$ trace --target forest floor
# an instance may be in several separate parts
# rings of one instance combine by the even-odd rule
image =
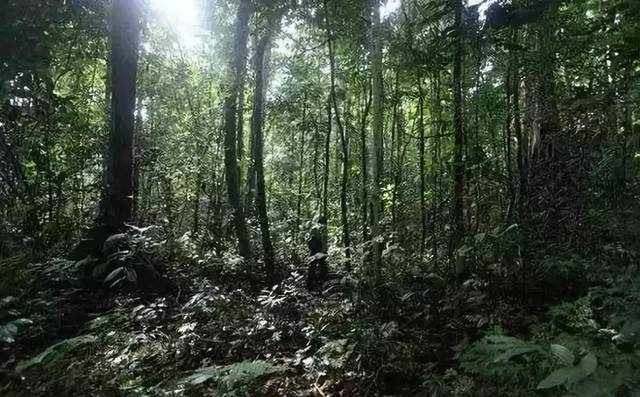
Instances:
[[[592,299],[586,316],[581,303],[599,282],[606,301],[620,298],[609,290],[624,283],[612,277],[611,266],[637,267],[636,251],[629,247],[634,228],[617,226],[616,242],[602,248],[602,257],[586,259],[573,255],[555,262],[561,270],[545,275],[545,289],[526,280],[528,299],[522,299],[522,286],[497,270],[470,277],[461,283],[450,283],[432,273],[399,275],[373,290],[345,273],[334,273],[322,292],[309,292],[305,287],[304,264],[291,264],[283,272],[289,275],[271,289],[258,288],[250,265],[220,260],[201,260],[196,264],[157,255],[153,260],[167,260],[164,276],[172,281],[171,291],[141,291],[125,280],[116,288],[87,286],[83,274],[84,262],[56,259],[17,270],[13,283],[3,286],[8,293],[0,302],[3,323],[11,319],[0,330],[0,394],[10,396],[87,395],[113,396],[128,395],[254,395],[277,396],[455,395],[528,395],[526,381],[521,390],[495,377],[481,378],[483,362],[499,362],[504,356],[488,356],[482,337],[496,327],[537,343],[564,340],[569,332],[576,344],[565,343],[581,355],[587,350],[597,352],[600,362],[617,347],[594,345],[582,328],[585,323],[602,331],[612,318],[611,305]],[[603,271],[589,280],[577,280],[594,260]],[[522,354],[523,345],[515,345],[506,361]],[[628,284],[638,289],[637,277],[624,273]],[[639,296],[622,296],[623,301],[636,302]],[[534,372],[529,383],[540,380],[540,372]],[[14,268],[25,265],[15,258]]]
[[[102,395],[141,394],[167,394],[179,390],[216,393],[244,391],[265,395],[365,395],[387,389],[389,393],[410,395],[421,387],[423,375],[448,368],[456,354],[498,311],[482,313],[478,309],[485,295],[472,286],[464,287],[446,302],[441,299],[447,291],[436,281],[424,281],[415,291],[405,290],[400,297],[391,285],[377,292],[388,296],[360,295],[353,279],[335,274],[322,293],[307,292],[303,274],[295,272],[271,289],[253,292],[246,274],[220,274],[218,270],[205,267],[177,270],[172,276],[180,284],[175,292],[166,296],[79,288],[71,277],[76,262],[58,260],[31,270],[32,277],[42,270],[40,279],[34,277],[28,300],[3,299],[2,309],[36,322],[15,346],[3,349],[3,383],[9,395],[87,394],[100,390]],[[52,341],[72,341],[69,345],[47,350]],[[455,302],[461,300],[474,303],[463,313]],[[198,369],[214,366],[219,375]],[[19,361],[20,372],[7,371]],[[30,356],[41,362],[24,365]],[[86,335],[93,337],[78,340],[78,346],[73,340]],[[211,385],[206,378],[221,378]],[[455,316],[459,324],[448,323]]]

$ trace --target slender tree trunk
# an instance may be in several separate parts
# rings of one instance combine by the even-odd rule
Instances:
[[[245,200],[244,208],[248,211],[253,201],[255,189],[256,181],[255,169],[252,161],[248,161],[246,177]],[[254,137],[251,132],[249,135],[250,142],[249,143],[249,150],[250,158],[253,159],[255,156],[255,144]]]
[[[625,189],[627,180],[627,173],[629,138],[633,137],[633,110],[632,108],[633,104],[632,81],[632,68],[630,64],[625,67],[624,74],[624,91],[625,89],[624,97],[623,116],[622,125],[623,129],[622,140],[622,173],[621,177],[623,186],[622,188]]]
[[[422,259],[424,254],[427,230],[426,219],[425,181],[425,138],[424,115],[424,96],[422,86],[421,77],[418,78],[419,100],[418,104],[419,118],[418,120],[419,124],[418,128],[419,130],[419,170],[420,180],[419,185],[420,207],[421,215],[420,219],[421,225],[421,230],[420,253]]]
[[[391,117],[391,123],[390,127],[391,133],[391,138],[389,156],[389,161],[388,180],[392,181],[395,180],[395,174],[398,164],[398,157],[399,149],[397,149],[397,140],[398,118],[398,110],[400,105],[399,84],[399,75],[397,71],[395,73],[393,95],[393,105]],[[392,223],[395,227],[395,215],[393,209],[393,200],[392,202]]]
[[[513,181],[512,158],[512,150],[511,146],[512,134],[512,127],[514,120],[513,107],[512,105],[513,95],[512,91],[513,87],[512,79],[513,75],[513,64],[514,60],[511,56],[505,75],[504,85],[506,94],[506,107],[508,110],[505,122],[505,137],[504,141],[505,163],[505,167],[507,178],[507,208],[505,220],[505,224],[511,224],[515,208],[515,189]]]
[[[109,233],[123,230],[125,223],[131,220],[133,212],[134,177],[133,172],[134,112],[135,106],[138,51],[140,33],[139,6],[138,1],[122,0],[113,0],[111,36],[111,129],[109,141],[109,150],[106,167],[106,193],[103,203],[102,214],[103,220]]]
[[[367,120],[371,104],[371,89],[368,90],[365,84],[364,94],[366,95],[364,109],[362,116],[360,128],[361,150],[361,184],[362,206],[361,210],[362,214],[362,241],[365,242],[369,239],[368,230],[368,170],[367,163],[368,165],[367,150]]]
[[[512,94],[511,111],[513,122],[513,127],[517,142],[518,179],[517,206],[517,217],[522,237],[518,254],[520,266],[520,272],[523,298],[527,297],[527,286],[526,279],[528,276],[527,261],[528,243],[529,245],[528,230],[528,164],[529,160],[528,151],[528,140],[523,135],[522,125],[520,111],[520,65],[518,59],[518,54],[514,54],[512,67],[511,90]],[[514,44],[517,44],[518,38],[518,31],[514,29],[513,36]]]
[[[372,204],[371,219],[373,238],[373,262],[369,274],[374,283],[379,281],[382,248],[380,240],[382,232],[381,225],[383,211],[382,207],[381,186],[383,175],[383,114],[384,108],[382,62],[382,38],[380,17],[379,0],[371,0],[371,13],[373,18],[371,27],[372,35],[371,71],[372,75],[372,112],[373,116],[372,125],[373,134],[370,157],[371,161],[372,185],[370,200]]]
[[[440,76],[437,71],[433,79],[432,90],[433,88],[432,106],[433,110],[432,123],[432,130],[434,135],[432,149],[432,183],[434,194],[432,205],[433,220],[432,225],[432,254],[434,261],[434,265],[438,268],[439,262],[438,254],[439,250],[439,245],[437,233],[439,222],[441,207],[441,201],[440,197],[441,191],[441,173],[440,138],[442,130],[442,111],[440,95]]]
[[[224,101],[224,121],[223,125],[224,137],[224,149],[225,167],[228,202],[232,210],[233,223],[238,241],[238,254],[245,258],[250,256],[250,242],[240,196],[237,153],[237,130],[238,98],[243,87],[243,83],[246,66],[246,60],[248,33],[248,26],[250,14],[249,0],[240,0],[235,26],[234,47],[233,57],[229,70],[230,76],[229,80],[230,86]]]
[[[453,201],[453,232],[450,250],[450,255],[453,259],[456,250],[462,243],[465,231],[464,214],[465,180],[465,166],[463,154],[465,140],[463,114],[463,98],[462,73],[464,52],[462,16],[463,8],[462,0],[455,0],[455,46],[453,76],[453,107],[454,115],[453,119],[454,129],[454,149],[453,170],[454,178]]]
[[[143,124],[141,109],[142,105],[140,99],[137,102],[137,107],[135,115],[135,123],[134,127],[135,129],[133,163],[134,172],[133,189],[133,202],[132,217],[139,223],[140,191],[141,171],[140,150],[140,146]]]
[[[396,122],[396,134],[397,148],[395,158],[395,163],[393,175],[392,203],[391,207],[392,213],[392,224],[395,232],[397,231],[398,213],[398,204],[401,199],[400,196],[402,191],[401,187],[402,181],[402,166],[404,162],[404,157],[406,153],[406,145],[404,144],[405,124],[405,120],[404,113],[401,108],[397,111]],[[415,118],[414,120],[414,128],[415,126]]]
[[[253,109],[251,123],[251,127],[255,148],[253,162],[253,167],[256,173],[256,190],[255,201],[258,214],[258,222],[260,227],[264,258],[263,259],[268,283],[273,283],[275,279],[275,256],[270,233],[270,227],[267,208],[266,189],[264,170],[264,134],[263,130],[264,122],[264,107],[265,93],[267,82],[267,66],[269,49],[274,28],[279,24],[279,17],[276,21],[272,21],[273,25],[269,25],[269,30],[265,33],[258,43],[256,47],[254,58],[255,85],[253,99]]]
[[[560,128],[557,103],[555,92],[555,64],[554,35],[551,25],[549,21],[544,20],[541,27],[540,40],[542,69],[539,83],[538,96],[538,102],[540,126],[540,150],[542,155],[545,159],[552,160],[556,159],[557,139]]]
[[[162,196],[161,197],[164,204],[164,215],[168,221],[165,229],[167,245],[169,248],[170,255],[172,255],[174,250],[177,226],[176,221],[177,215],[175,209],[175,196],[172,182],[169,176],[163,173],[160,178],[160,188]]]
[[[330,96],[336,122],[340,136],[342,168],[341,171],[341,191],[340,195],[341,211],[341,217],[343,236],[343,243],[345,250],[346,262],[345,264],[348,270],[350,267],[350,236],[348,218],[347,193],[348,181],[348,164],[349,160],[348,147],[345,130],[341,117],[341,113],[338,104],[336,92],[336,70],[334,48],[333,35],[329,19],[329,12],[327,8],[327,3],[325,0],[325,13],[326,31],[330,65]]]
[[[238,94],[237,122],[236,135],[237,133],[237,152],[238,174],[238,186],[242,186],[243,180],[244,151],[244,109],[245,101],[244,78],[243,80],[243,84],[240,88]]]
[[[555,10],[548,10],[531,35],[536,41],[537,49],[534,53],[537,61],[534,65],[533,82],[528,88],[532,88],[532,99],[535,104],[534,135],[530,148],[531,152],[529,187],[529,195],[536,198],[530,201],[529,211],[531,216],[527,230],[538,235],[528,235],[530,241],[554,241],[561,237],[561,231],[567,224],[559,222],[563,210],[573,211],[573,198],[570,190],[566,189],[565,183],[572,180],[567,178],[569,164],[561,162],[562,158],[566,158],[572,154],[566,153],[561,157],[562,145],[562,136],[556,96],[555,70],[556,66],[556,44],[554,22]]]
[[[512,111],[514,126],[514,130],[518,146],[517,150],[519,182],[517,200],[519,224],[526,224],[527,215],[526,215],[528,199],[528,141],[523,134],[521,117],[520,112],[520,66],[516,56],[513,57],[512,82],[513,86],[512,91],[513,96],[512,103]],[[515,45],[517,44],[518,36],[518,31],[514,30],[513,36]]]
[[[300,231],[302,206],[303,193],[304,175],[304,159],[306,139],[306,131],[307,125],[306,121],[307,117],[307,110],[306,93],[305,98],[303,104],[303,109],[302,124],[300,128],[300,149],[299,164],[298,187],[296,211],[295,238]]]
[[[329,183],[330,163],[330,143],[332,128],[332,116],[331,101],[329,97],[326,107],[327,117],[327,131],[324,148],[324,160],[323,183],[323,193],[322,216],[324,219],[324,223],[326,224],[328,220],[328,187]]]
[[[470,226],[473,225],[474,234],[478,233],[483,214],[483,207],[481,199],[482,182],[481,181],[483,167],[481,166],[482,158],[482,149],[480,143],[480,122],[479,118],[480,108],[481,77],[482,55],[481,39],[482,33],[479,27],[477,27],[475,38],[475,73],[474,110],[474,152],[475,184],[475,225],[470,220]]]
[[[192,231],[191,233],[194,237],[199,235],[200,225],[200,205],[202,194],[205,189],[203,189],[204,182],[203,179],[203,173],[200,167],[201,162],[200,157],[197,162],[196,169],[197,174],[196,174],[194,202],[193,207]]]
[[[316,198],[316,209],[320,208],[322,201],[322,191],[319,180],[318,173],[318,161],[320,154],[319,146],[320,144],[320,136],[319,131],[318,124],[317,120],[314,120],[314,144],[313,169],[313,182]]]

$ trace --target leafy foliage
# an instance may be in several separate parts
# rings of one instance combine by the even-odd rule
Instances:
[[[385,1],[343,0],[265,1],[141,1],[141,45],[125,63],[118,57],[113,7],[135,1],[78,0],[66,1],[4,0],[0,8],[0,395],[244,395],[632,396],[640,393],[639,171],[640,3],[636,0],[506,1],[418,0]],[[132,216],[111,230],[108,203],[116,180],[132,188],[122,200]],[[117,70],[126,63],[138,73],[128,90],[119,90]],[[115,174],[106,164],[112,154],[122,154],[126,172]],[[126,103],[129,128],[117,128],[120,114],[112,105]],[[249,246],[238,250],[237,237],[246,225]],[[260,67],[259,44],[265,43],[264,67]],[[117,150],[122,137],[132,137],[132,143]],[[200,21],[181,21],[192,10]],[[246,23],[248,46],[241,38]]]
[[[221,367],[200,369],[196,371],[191,375],[181,381],[192,386],[197,386],[206,382],[214,382],[216,385],[216,395],[225,396],[247,395],[254,391],[258,385],[269,377],[283,373],[287,369],[280,366],[276,366],[264,361],[258,360],[253,361],[245,361],[232,364]]]
[[[19,363],[16,367],[16,371],[22,371],[38,365],[46,365],[55,361],[67,353],[81,346],[94,343],[98,340],[94,335],[82,335],[74,338],[64,340],[51,346],[35,357]]]
[[[22,318],[23,319],[18,319],[11,321],[8,323],[0,326],[0,340],[4,343],[15,343],[15,338],[20,328],[34,323],[31,320]]]

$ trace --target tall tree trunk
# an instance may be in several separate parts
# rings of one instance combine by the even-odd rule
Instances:
[[[557,143],[558,135],[560,128],[557,103],[555,92],[555,65],[554,32],[553,34],[551,23],[545,19],[541,23],[540,36],[541,70],[537,97],[538,103],[540,127],[540,155],[547,160],[552,160],[556,158]]]
[[[521,225],[526,223],[527,214],[528,190],[528,141],[523,134],[521,117],[520,112],[520,66],[517,55],[513,57],[512,78],[512,92],[513,96],[512,101],[512,108],[511,112],[513,116],[514,130],[517,142],[517,151],[519,181],[517,199],[518,213],[518,221]],[[514,44],[517,44],[518,38],[518,31],[514,29],[513,36]]]
[[[475,49],[474,98],[474,121],[473,126],[474,136],[473,159],[473,166],[475,171],[474,180],[475,184],[474,188],[475,192],[475,224],[469,220],[470,228],[473,227],[473,233],[477,234],[479,230],[483,215],[483,207],[481,199],[481,195],[482,185],[481,180],[483,167],[481,165],[483,155],[483,151],[480,144],[480,101],[482,66],[482,50],[481,41],[482,33],[477,20],[474,21],[475,39]]]
[[[263,249],[263,259],[268,283],[274,282],[275,276],[275,256],[270,234],[270,227],[268,215],[266,195],[266,189],[264,171],[264,134],[263,130],[264,122],[264,105],[267,76],[267,68],[269,48],[273,32],[272,30],[277,24],[270,26],[256,46],[254,58],[255,85],[253,97],[253,108],[251,122],[251,128],[255,149],[253,155],[253,165],[256,175],[256,187],[255,202],[258,215],[258,221],[261,232],[261,237]],[[279,17],[277,21],[279,24]]]
[[[244,149],[244,111],[245,101],[244,78],[243,83],[239,90],[238,95],[237,122],[236,135],[237,133],[237,152],[238,174],[238,186],[241,187],[243,182]]]
[[[140,156],[141,150],[140,148],[141,144],[141,137],[143,130],[143,123],[141,111],[142,105],[141,101],[138,98],[137,107],[135,114],[134,129],[135,133],[134,140],[134,161],[133,166],[134,170],[133,191],[133,201],[132,216],[135,221],[139,222],[140,192],[141,175],[142,171],[141,166],[141,160]]]
[[[313,175],[313,183],[316,199],[315,201],[316,205],[316,209],[320,208],[322,201],[322,189],[319,182],[318,171],[318,161],[320,154],[319,146],[320,142],[320,135],[317,120],[314,120],[314,146],[313,165],[312,169]]]
[[[399,82],[399,74],[397,69],[395,73],[392,101],[393,104],[390,125],[391,138],[389,154],[389,169],[387,172],[388,176],[388,180],[393,181],[395,180],[395,174],[398,164],[398,158],[397,153],[399,153],[399,149],[396,151],[397,145],[398,114],[400,105]],[[395,223],[393,208],[393,201],[392,204],[392,224]]]
[[[367,150],[367,120],[371,104],[371,89],[367,90],[367,83],[364,90],[365,99],[364,110],[362,116],[360,128],[361,160],[361,184],[362,206],[361,210],[362,214],[362,233],[363,242],[367,241],[369,237],[368,232],[368,208],[369,204],[368,195],[368,170],[367,163],[368,165]]]
[[[256,178],[253,160],[248,161],[246,177],[245,200],[244,206],[245,210],[249,211],[250,206],[253,201],[256,182]],[[255,145],[254,138],[252,132],[249,135],[249,151],[250,159],[253,159],[255,156]]]
[[[329,183],[330,163],[330,144],[332,128],[332,118],[331,99],[329,98],[326,105],[327,119],[327,133],[325,138],[324,153],[323,187],[322,219],[324,219],[324,223],[326,224],[328,220],[328,187]]]
[[[420,207],[421,215],[420,219],[421,225],[421,230],[420,253],[422,259],[424,254],[427,230],[426,219],[425,181],[425,138],[424,115],[424,94],[423,94],[421,77],[418,77],[419,100],[418,105],[419,117],[418,121],[419,137],[419,170],[420,180],[419,185]]]
[[[193,208],[193,215],[191,233],[194,238],[199,235],[200,225],[200,205],[202,194],[205,190],[203,187],[206,184],[203,180],[203,174],[201,169],[200,171],[200,161],[198,158],[197,167],[197,171],[195,185],[196,183],[195,190]]]
[[[454,115],[453,119],[454,135],[454,149],[453,170],[454,178],[453,201],[453,232],[449,255],[453,258],[455,252],[462,243],[464,236],[464,208],[465,186],[465,166],[463,154],[465,140],[463,114],[463,99],[462,74],[464,51],[463,34],[463,24],[462,17],[463,7],[462,0],[455,0],[455,47],[453,71],[453,107]]]
[[[438,251],[439,253],[439,243],[437,233],[439,222],[441,207],[441,202],[440,198],[441,190],[441,165],[440,140],[442,133],[442,112],[440,90],[440,75],[437,71],[432,79],[432,108],[433,114],[431,118],[431,126],[434,136],[433,140],[431,157],[432,167],[432,186],[434,193],[434,198],[432,201],[432,212],[433,216],[432,227],[432,256],[434,260],[434,264],[437,268],[439,264]]]
[[[302,124],[300,128],[300,146],[299,165],[298,186],[296,210],[296,216],[295,233],[294,238],[297,240],[298,233],[300,232],[301,219],[304,176],[304,159],[306,139],[307,119],[307,106],[306,93],[303,106]]]
[[[562,136],[556,96],[555,70],[556,66],[556,42],[554,28],[554,17],[556,10],[547,10],[540,23],[532,28],[537,49],[534,54],[537,58],[533,75],[536,77],[528,88],[532,88],[532,98],[535,104],[534,138],[530,147],[531,153],[529,194],[536,199],[531,201],[529,210],[531,215],[528,231],[538,233],[539,238],[529,235],[529,240],[538,241],[552,241],[561,237],[561,230],[569,225],[565,222],[560,223],[564,210],[573,211],[576,204],[574,199],[578,199],[567,186],[576,181],[571,177],[567,178],[571,164],[566,163],[562,164],[562,160],[571,156],[571,152],[565,152],[569,147],[562,147]]]
[[[632,80],[632,69],[631,64],[627,64],[624,70],[623,78],[624,82],[624,95],[623,116],[622,125],[623,129],[622,140],[622,168],[621,177],[623,186],[621,188],[626,189],[627,176],[628,172],[627,168],[629,152],[629,140],[633,135],[633,103]]]
[[[512,81],[513,73],[513,65],[514,59],[511,57],[505,74],[504,83],[506,99],[507,116],[505,122],[504,150],[505,154],[505,167],[507,178],[507,208],[505,220],[505,223],[509,225],[513,220],[513,216],[515,208],[515,189],[513,181],[512,156],[512,149],[511,145],[512,135],[512,127],[514,118],[512,102],[513,98],[513,85]]]
[[[372,125],[373,135],[370,155],[371,161],[372,185],[370,199],[372,204],[371,219],[373,239],[373,263],[369,273],[373,281],[377,282],[380,274],[382,249],[380,240],[381,236],[381,225],[383,210],[382,205],[381,186],[383,175],[383,113],[384,109],[382,61],[382,39],[379,0],[371,0],[372,25],[371,46],[372,100],[372,112],[373,116]]]
[[[336,92],[336,71],[334,47],[333,34],[329,19],[329,13],[326,0],[325,1],[325,13],[326,31],[330,65],[330,95],[336,122],[340,136],[342,169],[341,170],[341,191],[340,195],[341,211],[341,217],[343,236],[343,243],[345,250],[346,262],[345,264],[348,270],[350,267],[350,236],[348,218],[347,196],[348,178],[348,164],[349,160],[348,153],[348,147],[345,130],[341,117],[341,113],[338,104]]]
[[[242,88],[246,66],[247,43],[248,37],[248,26],[250,14],[249,0],[240,0],[235,26],[233,58],[229,70],[229,80],[230,86],[224,101],[224,120],[223,124],[224,138],[224,152],[227,194],[228,201],[232,211],[233,224],[238,241],[238,254],[245,258],[250,256],[250,243],[240,195],[237,155],[237,109],[239,94]]]
[[[393,177],[392,202],[391,205],[393,231],[397,231],[398,204],[401,200],[401,195],[402,191],[401,187],[402,181],[402,166],[404,162],[404,157],[406,153],[406,145],[404,144],[405,124],[405,117],[402,108],[399,106],[396,117],[396,146],[397,146],[394,164]],[[415,117],[414,119],[414,128],[415,126]]]
[[[137,1],[125,0],[114,0],[112,13],[111,42],[111,126],[109,142],[109,150],[106,167],[106,192],[102,206],[102,213],[103,221],[109,233],[123,230],[125,223],[131,220],[133,212],[134,177],[133,166],[134,120],[138,51],[140,36],[139,5]]]

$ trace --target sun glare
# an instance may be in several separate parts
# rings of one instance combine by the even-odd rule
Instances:
[[[380,12],[382,20],[387,18],[392,14],[399,8],[401,4],[401,0],[386,0],[380,8]]]
[[[180,45],[189,48],[193,48],[198,42],[199,31],[201,28],[201,22],[199,0],[149,0],[152,9],[159,14],[162,23],[166,24],[176,35]]]
[[[480,20],[484,21],[485,18],[487,9],[497,0],[469,0],[468,5],[469,6],[474,6],[479,5],[478,12],[479,10]]]

